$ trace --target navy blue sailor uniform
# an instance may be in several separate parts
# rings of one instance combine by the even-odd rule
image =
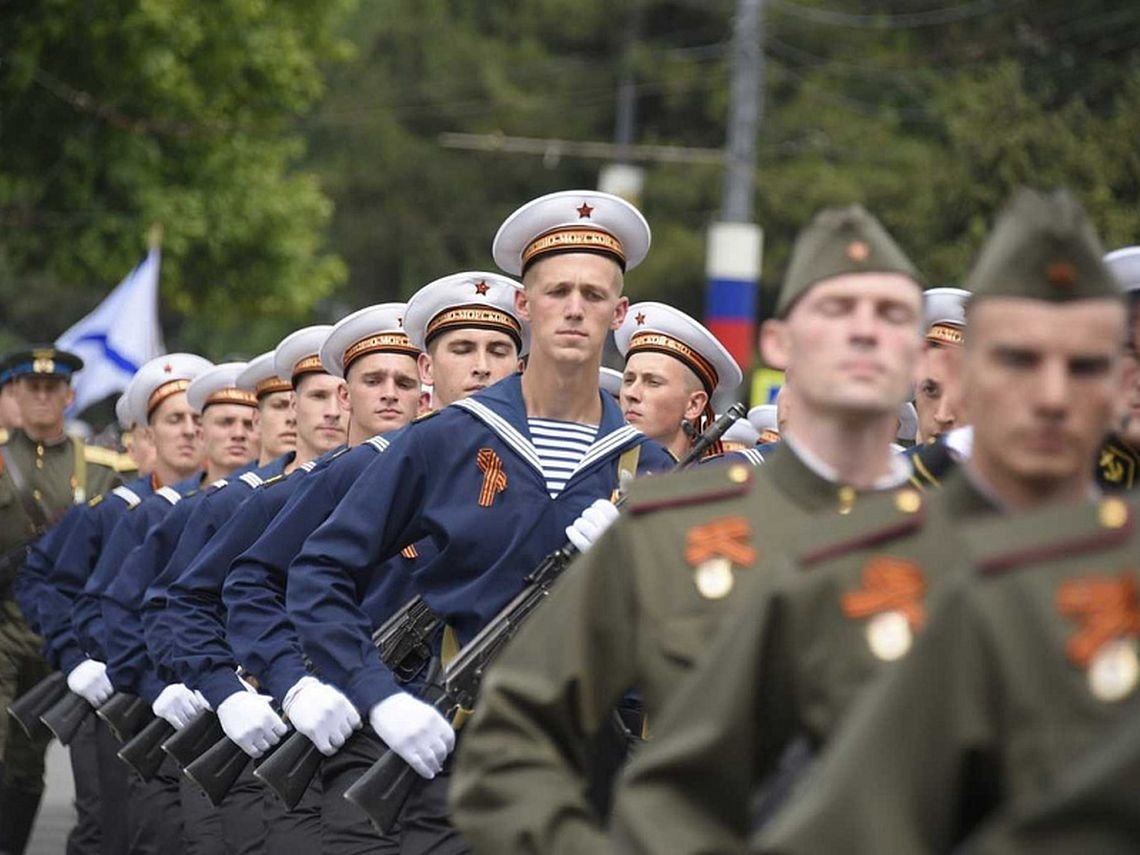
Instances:
[[[565,543],[565,530],[596,498],[609,497],[619,484],[617,464],[622,453],[639,446],[638,471],[642,473],[671,469],[672,458],[662,447],[625,423],[615,402],[601,393],[602,418],[594,441],[558,496],[552,498],[527,423],[518,374],[412,425],[361,475],[330,518],[306,541],[304,549],[290,567],[287,594],[288,610],[304,649],[324,679],[341,689],[365,715],[377,703],[401,690],[394,675],[382,665],[369,637],[373,628],[358,600],[354,577],[366,574],[410,544],[429,538],[438,550],[429,562],[418,562],[411,574],[413,587],[454,630],[460,644],[469,641],[522,586],[524,578],[545,556]]]
[[[286,467],[294,460],[295,452],[287,452],[262,467],[238,473],[211,486],[197,503],[193,505],[172,553],[156,575],[144,594],[140,612],[147,650],[152,661],[165,673],[176,673],[173,664],[175,649],[172,622],[176,617],[176,611],[167,612],[171,588],[195,561],[225,524],[237,514],[240,507],[253,491],[269,480],[282,476]]]

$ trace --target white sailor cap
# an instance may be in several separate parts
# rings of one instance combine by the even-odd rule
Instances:
[[[723,442],[737,443],[750,447],[756,445],[759,440],[759,433],[747,418],[740,418],[733,423],[724,434],[722,438]]]
[[[187,390],[187,400],[191,407],[200,414],[212,404],[234,404],[257,407],[257,397],[252,391],[240,387],[237,380],[249,364],[245,362],[229,362],[217,365],[204,371],[192,380]]]
[[[521,275],[532,261],[547,254],[578,251],[593,252],[610,256],[626,271],[631,270],[644,259],[650,247],[651,237],[649,226],[637,208],[619,197],[594,190],[571,190],[552,193],[526,203],[509,216],[500,227],[493,241],[492,254],[497,265],[509,274]]]
[[[966,325],[965,311],[966,305],[971,295],[969,291],[952,287],[939,287],[923,291],[924,316],[927,341],[955,345],[961,345],[964,339],[963,331]]]
[[[900,424],[896,436],[899,440],[913,441],[916,439],[918,422],[916,409],[913,403],[909,402],[905,402],[899,407],[898,414]]]
[[[519,317],[515,304],[515,296],[522,288],[522,284],[500,274],[477,271],[467,271],[439,278],[419,289],[409,300],[403,326],[412,342],[425,349],[436,335],[455,328],[482,328],[500,331],[514,339],[521,357],[528,352],[530,340],[529,325]]]
[[[1130,246],[1114,250],[1106,255],[1103,260],[1113,275],[1126,293],[1140,291],[1140,246]]]
[[[291,385],[295,386],[298,379],[306,373],[327,373],[322,365],[319,354],[325,340],[333,329],[332,325],[316,325],[300,329],[288,335],[280,342],[275,350],[274,364],[276,373],[280,376],[290,378]]]
[[[234,384],[239,388],[254,392],[258,401],[271,394],[279,392],[292,392],[292,385],[288,375],[283,377],[277,373],[275,362],[275,351],[269,351],[258,356],[248,362],[245,368],[238,376]]]
[[[200,356],[188,353],[174,353],[156,357],[143,365],[132,380],[127,390],[128,400],[127,410],[135,424],[145,425],[156,408],[168,398],[177,393],[186,391],[193,379],[212,366],[211,362]]]
[[[776,404],[765,404],[752,407],[747,414],[747,419],[756,430],[759,437],[758,442],[767,443],[779,441],[778,409]]]
[[[619,350],[626,359],[636,353],[649,351],[664,353],[678,359],[695,373],[709,394],[734,391],[743,379],[741,369],[726,349],[709,330],[685,313],[670,306],[656,302],[642,302],[631,305],[622,324],[615,333],[615,341]]]
[[[603,366],[600,368],[599,381],[599,386],[601,390],[606,392],[616,398],[620,395],[620,391],[623,383],[623,372]]]
[[[135,422],[130,412],[128,395],[126,391],[116,400],[115,407],[115,417],[121,429],[125,431],[132,430],[135,426]]]
[[[408,303],[392,302],[365,307],[347,316],[334,325],[320,349],[320,361],[326,371],[334,376],[343,377],[353,362],[368,354],[381,352],[403,354],[416,359],[421,351],[411,343],[403,325]]]

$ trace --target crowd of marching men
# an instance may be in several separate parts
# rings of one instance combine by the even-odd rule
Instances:
[[[573,190],[523,204],[495,234],[491,254],[502,273],[468,271],[433,280],[405,302],[368,306],[331,325],[302,328],[253,361],[213,364],[197,354],[167,353],[139,369],[115,408],[134,462],[66,437],[62,420],[78,358],[48,346],[11,354],[0,366],[0,410],[11,427],[0,458],[0,702],[12,712],[0,729],[0,853],[24,852],[43,789],[43,754],[52,735],[69,746],[79,812],[68,853],[945,852],[1136,852],[1140,606],[1134,481],[1140,474],[1140,400],[1132,291],[1140,289],[1140,247],[1105,254],[1084,212],[1068,191],[1018,191],[996,222],[963,288],[931,288],[883,224],[859,205],[823,209],[798,235],[773,317],[760,328],[764,361],[787,372],[777,405],[714,412],[742,384],[742,370],[707,328],[672,306],[623,297],[624,278],[650,251],[650,226],[631,204],[602,192]],[[625,363],[620,373],[600,366],[610,333]]]

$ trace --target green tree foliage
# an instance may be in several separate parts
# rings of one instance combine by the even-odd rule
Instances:
[[[169,343],[218,355],[227,350],[255,351],[273,345],[282,327],[305,320],[314,303],[344,278],[344,266],[323,247],[331,206],[314,177],[295,168],[304,144],[291,125],[323,92],[322,63],[345,56],[346,46],[335,34],[346,3],[299,0],[224,0],[210,4],[185,0],[15,0],[0,7],[0,293],[10,334],[49,340],[101,298],[141,257],[150,223],[165,225],[161,296]],[[40,302],[29,299],[28,283],[39,284]]]

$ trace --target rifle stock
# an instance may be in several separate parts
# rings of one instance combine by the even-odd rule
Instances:
[[[251,759],[239,746],[227,737],[223,737],[200,756],[185,767],[182,773],[202,789],[214,807],[219,807],[229,791],[234,785]]]
[[[96,710],[96,715],[106,724],[120,744],[125,743],[139,732],[149,715],[153,715],[145,701],[135,695],[124,693],[116,693],[104,704]]]
[[[438,693],[431,701],[433,707],[447,718],[457,710],[472,710],[483,675],[521,626],[546,598],[550,589],[577,553],[574,545],[568,542],[548,555],[526,578],[524,588],[494,616],[449,664],[438,681],[429,674],[427,696]],[[376,828],[385,834],[391,830],[418,776],[396,753],[388,749],[344,794],[345,798],[362,809]],[[695,440],[689,451],[675,466],[675,471],[683,469],[698,460],[745,412],[743,404],[735,403]]]
[[[81,696],[72,692],[68,692],[50,708],[41,715],[41,720],[59,741],[63,745],[68,746],[74,738],[85,719],[94,711],[92,706]]]
[[[252,774],[276,794],[290,811],[294,809],[301,800],[318,770],[323,759],[323,755],[308,738],[293,730],[279,745],[272,755],[259,764]]]
[[[225,735],[216,714],[207,710],[197,718],[181,730],[176,732],[170,727],[172,735],[162,743],[162,749],[175,760],[182,771]]]
[[[54,672],[42,680],[9,705],[7,711],[17,722],[29,738],[36,738],[46,727],[40,718],[67,693],[68,689],[65,675],[60,672]]]
[[[119,757],[145,781],[151,780],[158,772],[167,755],[163,750],[163,744],[173,733],[173,727],[162,718],[156,716],[133,737],[122,746],[118,753]]]

